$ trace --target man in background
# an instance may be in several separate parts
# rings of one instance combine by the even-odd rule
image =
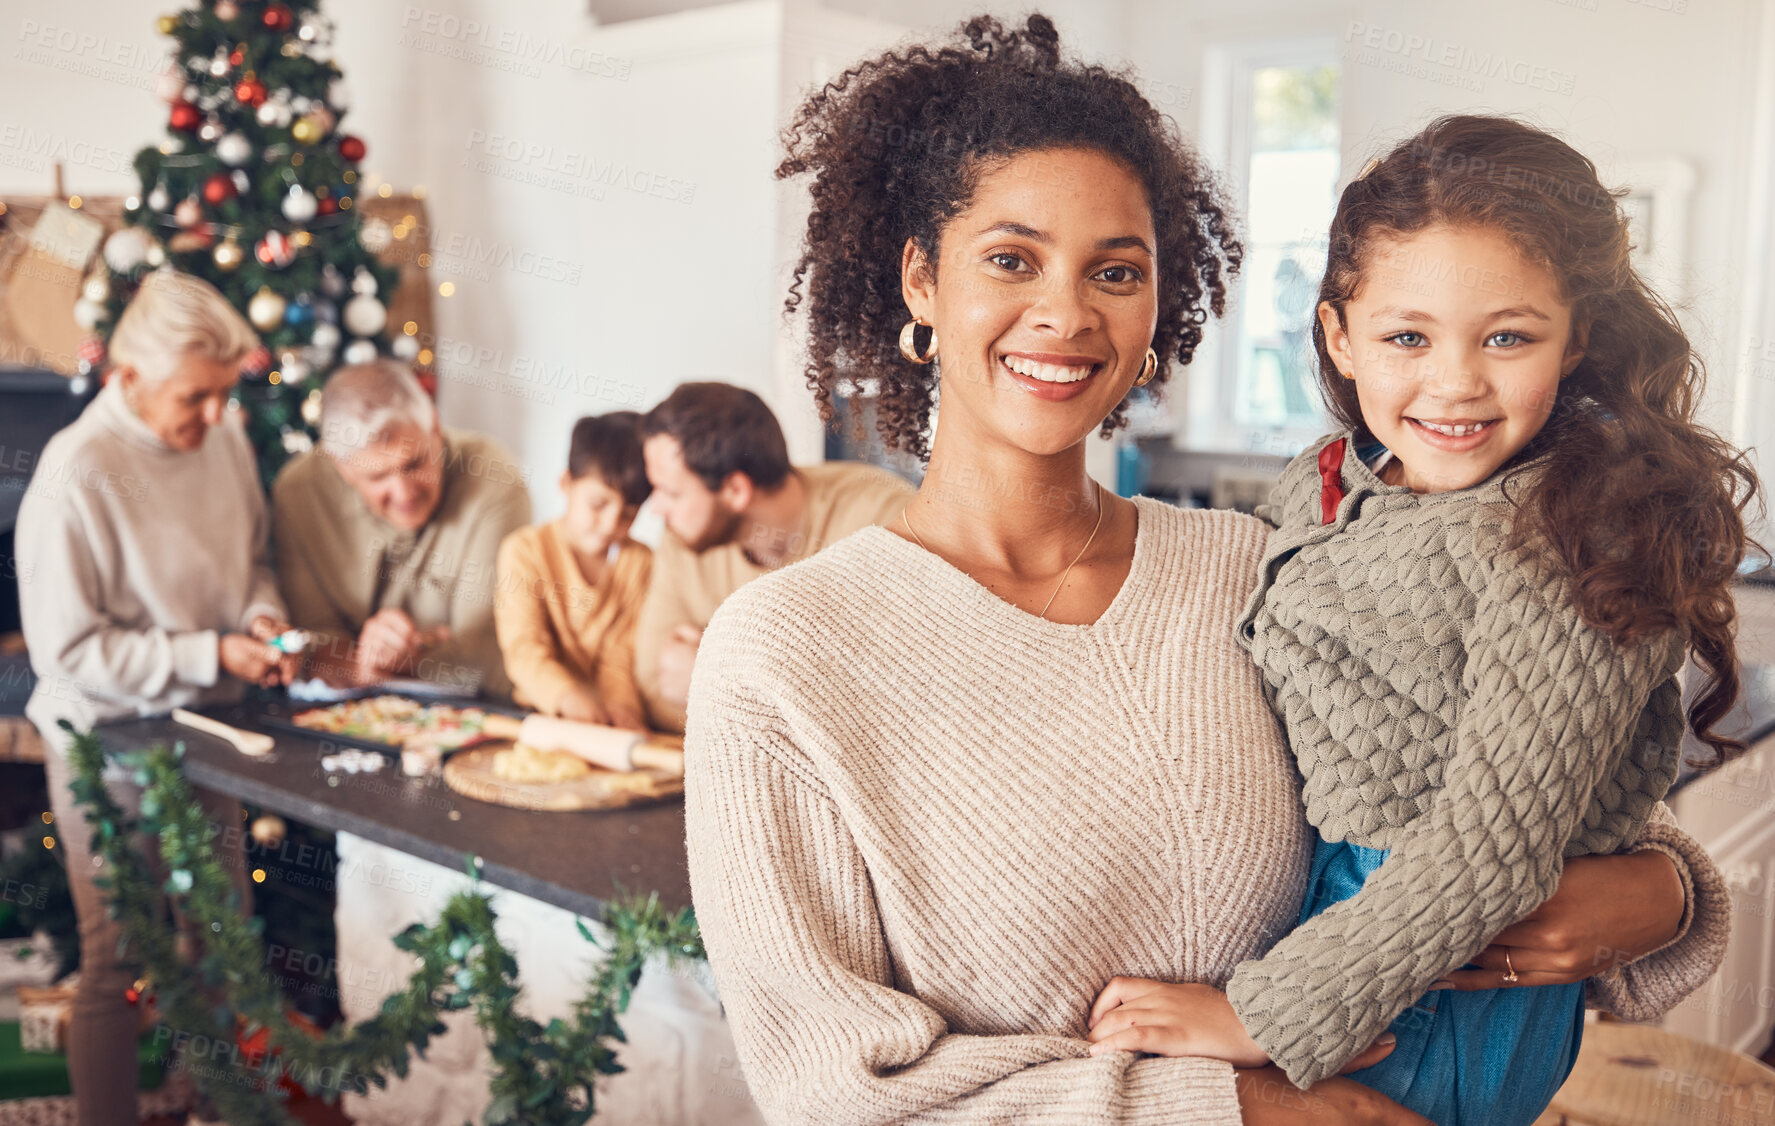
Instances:
[[[691,671],[703,630],[721,602],[745,583],[769,571],[804,558],[866,526],[886,523],[897,517],[914,492],[907,482],[887,471],[861,463],[833,462],[803,467],[791,466],[779,422],[756,393],[717,381],[682,384],[642,419],[643,455],[653,492],[650,502],[666,525],[637,627],[636,674],[653,728],[682,733]]]

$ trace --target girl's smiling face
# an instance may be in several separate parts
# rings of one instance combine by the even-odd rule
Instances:
[[[1063,148],[1022,153],[986,166],[978,178],[969,207],[943,226],[935,271],[913,240],[906,243],[902,266],[904,295],[914,316],[936,328],[944,426],[964,432],[969,440],[997,441],[1036,454],[1056,453],[1083,440],[1115,409],[1138,376],[1157,324],[1158,288],[1155,227],[1143,183],[1121,163],[1093,149]]]
[[[1488,479],[1539,432],[1552,410],[1560,380],[1583,360],[1583,344],[1553,273],[1527,258],[1500,232],[1484,228],[1433,226],[1409,235],[1382,240],[1364,252],[1362,282],[1340,316],[1328,302],[1318,309],[1329,355],[1343,376],[1354,379],[1364,423],[1398,460],[1397,482],[1422,493],[1467,489]]]

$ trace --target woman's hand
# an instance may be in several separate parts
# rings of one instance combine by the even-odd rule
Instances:
[[[1672,860],[1660,851],[1649,849],[1636,853],[1568,859],[1555,894],[1533,912],[1498,934],[1493,943],[1472,960],[1475,967],[1453,971],[1442,980],[1446,987],[1466,990],[1499,988],[1511,968],[1518,975],[1514,985],[1531,986],[1574,983],[1649,954],[1674,940],[1686,906],[1683,887]]]
[[[1294,1086],[1279,1068],[1269,1067],[1235,1073],[1243,1126],[1430,1126],[1434,1124],[1365,1086],[1343,1078],[1328,1079],[1305,1091]]]
[[[280,683],[282,654],[268,645],[245,634],[229,633],[218,638],[218,663],[225,672],[245,682],[265,687],[275,686]]]
[[[266,615],[257,615],[249,626],[248,633],[255,639],[268,644],[292,628],[289,623]],[[284,653],[280,649],[276,683],[288,686],[298,675],[304,659],[302,653]]]

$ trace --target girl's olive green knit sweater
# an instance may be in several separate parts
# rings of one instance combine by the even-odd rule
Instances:
[[[1579,618],[1564,572],[1537,551],[1507,546],[1513,514],[1498,477],[1467,490],[1424,495],[1384,484],[1356,457],[1354,437],[1343,433],[1320,440],[1287,468],[1264,516],[1277,527],[1265,550],[1260,581],[1239,621],[1239,635],[1257,663],[1303,776],[1307,817],[1324,838],[1393,852],[1358,894],[1295,929],[1266,955],[1238,966],[1226,989],[1249,1034],[1302,1086],[1334,1074],[1443,974],[1466,963],[1497,933],[1553,894],[1567,856],[1613,852],[1633,842],[1675,777],[1683,728],[1678,680],[1686,648],[1676,632],[1624,647]],[[1321,449],[1345,438],[1335,518],[1322,523]]]

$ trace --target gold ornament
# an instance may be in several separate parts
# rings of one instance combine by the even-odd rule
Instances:
[[[269,331],[281,324],[284,316],[286,303],[284,298],[267,287],[262,287],[249,302],[248,316],[253,325],[262,331]]]
[[[310,113],[304,116],[296,121],[292,127],[292,134],[295,140],[304,144],[316,144],[324,137],[324,119],[318,115]]]
[[[176,30],[178,21],[176,17],[171,15],[165,15],[157,18],[156,25],[159,33],[165,35],[172,35]]]
[[[312,242],[312,235],[307,230],[298,230],[291,233],[290,238],[292,245],[299,248],[307,248]]]
[[[231,272],[238,268],[244,260],[244,251],[241,245],[232,235],[215,247],[212,256],[216,266],[226,272]]]
[[[279,816],[266,814],[253,821],[250,827],[250,833],[254,841],[262,847],[273,847],[282,842],[287,834],[287,825]]]

